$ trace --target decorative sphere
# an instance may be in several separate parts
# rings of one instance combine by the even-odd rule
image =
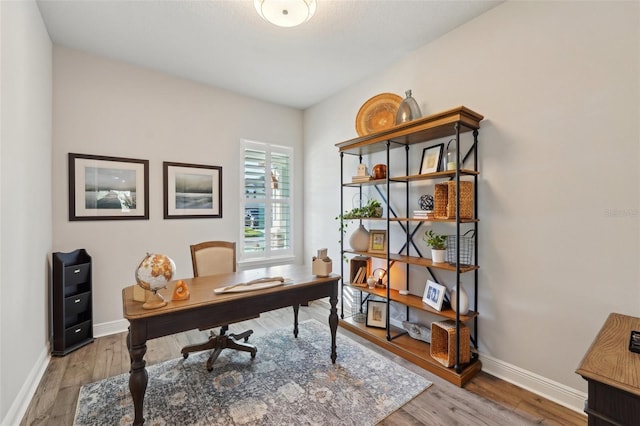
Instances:
[[[166,287],[168,282],[171,281],[176,269],[174,261],[167,256],[162,254],[148,254],[142,259],[135,272],[136,281],[138,285],[146,290],[154,291],[160,288]]]
[[[434,208],[434,198],[432,195],[426,194],[419,197],[419,205],[422,210],[433,210]]]

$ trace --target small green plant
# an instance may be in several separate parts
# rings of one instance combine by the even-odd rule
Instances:
[[[353,219],[372,218],[377,218],[382,216],[382,208],[380,202],[377,200],[374,199],[370,200],[364,205],[360,207],[357,207],[342,214],[336,217],[337,221],[341,218],[345,220]]]
[[[348,227],[348,220],[370,218],[378,218],[382,216],[382,206],[378,200],[372,199],[367,202],[364,206],[355,208],[337,216],[335,218],[339,223],[338,229],[342,234]],[[338,241],[340,244],[341,240]]]
[[[425,232],[424,240],[427,244],[429,246],[436,250],[446,250],[446,235],[439,235],[433,232],[433,230],[429,230]]]

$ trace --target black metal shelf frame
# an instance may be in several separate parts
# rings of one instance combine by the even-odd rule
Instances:
[[[460,214],[460,171],[469,159],[473,158],[473,171],[478,172],[478,132],[476,128],[468,126],[462,122],[453,123],[456,146],[456,166],[455,175],[448,179],[456,182],[456,195],[455,199],[456,207],[455,229],[456,243],[456,306],[460,306],[460,289],[461,285],[460,254],[461,221]],[[385,143],[387,173],[383,184],[384,192],[380,188],[381,184],[373,184],[375,189],[386,207],[387,252],[386,256],[387,268],[387,283],[391,282],[391,268],[395,262],[390,260],[391,218],[399,218],[390,203],[390,183],[405,183],[405,210],[409,217],[409,180],[394,181],[390,176],[390,151],[398,145],[405,145],[405,175],[409,177],[409,157],[410,145],[387,140],[379,143]],[[420,229],[424,222],[419,222],[411,231],[411,222],[407,216],[407,222],[397,221],[406,236],[406,240],[398,252],[402,254],[411,255],[411,246],[419,257],[423,257],[413,238]],[[340,214],[340,224],[341,236],[340,240],[341,260],[341,318],[344,319],[344,237],[344,220]],[[386,339],[390,341],[408,333],[405,331],[391,336],[390,313],[390,285],[386,287]],[[455,321],[456,325],[456,358],[454,368],[458,374],[463,370],[460,364],[460,313],[456,311]],[[461,130],[460,126],[464,126],[472,131],[473,141],[471,145],[461,158],[460,142]],[[340,151],[340,213],[344,212],[344,151]],[[479,229],[478,220],[470,222],[475,232],[474,247],[474,259],[475,265],[479,265],[479,252],[478,247]],[[472,174],[474,197],[474,214],[477,219],[478,205],[478,174]],[[472,310],[478,311],[478,268],[473,270],[474,278],[474,294]],[[473,331],[471,335],[471,342],[476,350],[478,346],[478,315],[473,317]],[[406,276],[405,288],[409,290],[410,271],[410,264],[406,263]],[[425,267],[435,282],[440,282],[431,267]],[[347,154],[357,156],[362,163],[363,155],[347,152]],[[363,185],[356,185],[361,199]],[[405,318],[409,319],[410,307],[406,306]],[[477,350],[472,353],[472,358],[478,358]]]

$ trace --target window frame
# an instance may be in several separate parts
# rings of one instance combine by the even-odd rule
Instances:
[[[277,264],[286,263],[294,260],[294,243],[295,239],[293,210],[295,198],[294,171],[294,147],[255,141],[246,139],[240,139],[240,207],[241,221],[239,229],[238,264]],[[245,213],[247,204],[262,203],[264,199],[265,210],[265,229],[267,223],[271,223],[271,213],[273,204],[287,204],[289,209],[289,221],[288,225],[289,245],[287,249],[275,249],[271,247],[271,234],[265,231],[265,247],[263,252],[245,252]],[[265,152],[265,177],[267,176],[266,170],[270,169],[273,154],[287,155],[288,159],[289,183],[289,196],[285,198],[273,198],[271,185],[266,185],[267,180],[265,179],[265,199],[246,198],[245,175],[245,152],[248,149]]]

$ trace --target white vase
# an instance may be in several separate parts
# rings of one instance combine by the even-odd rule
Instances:
[[[435,263],[443,263],[445,262],[446,250],[439,250],[433,249],[431,250],[432,256],[432,261]]]
[[[369,232],[364,227],[361,223],[358,228],[354,231],[349,240],[350,245],[353,250],[357,251],[366,252],[369,246]]]
[[[469,300],[468,295],[461,284],[460,287],[460,308],[459,313],[462,315],[466,315],[469,310]],[[449,293],[449,296],[452,309],[457,312],[457,301],[456,290],[455,285]]]

